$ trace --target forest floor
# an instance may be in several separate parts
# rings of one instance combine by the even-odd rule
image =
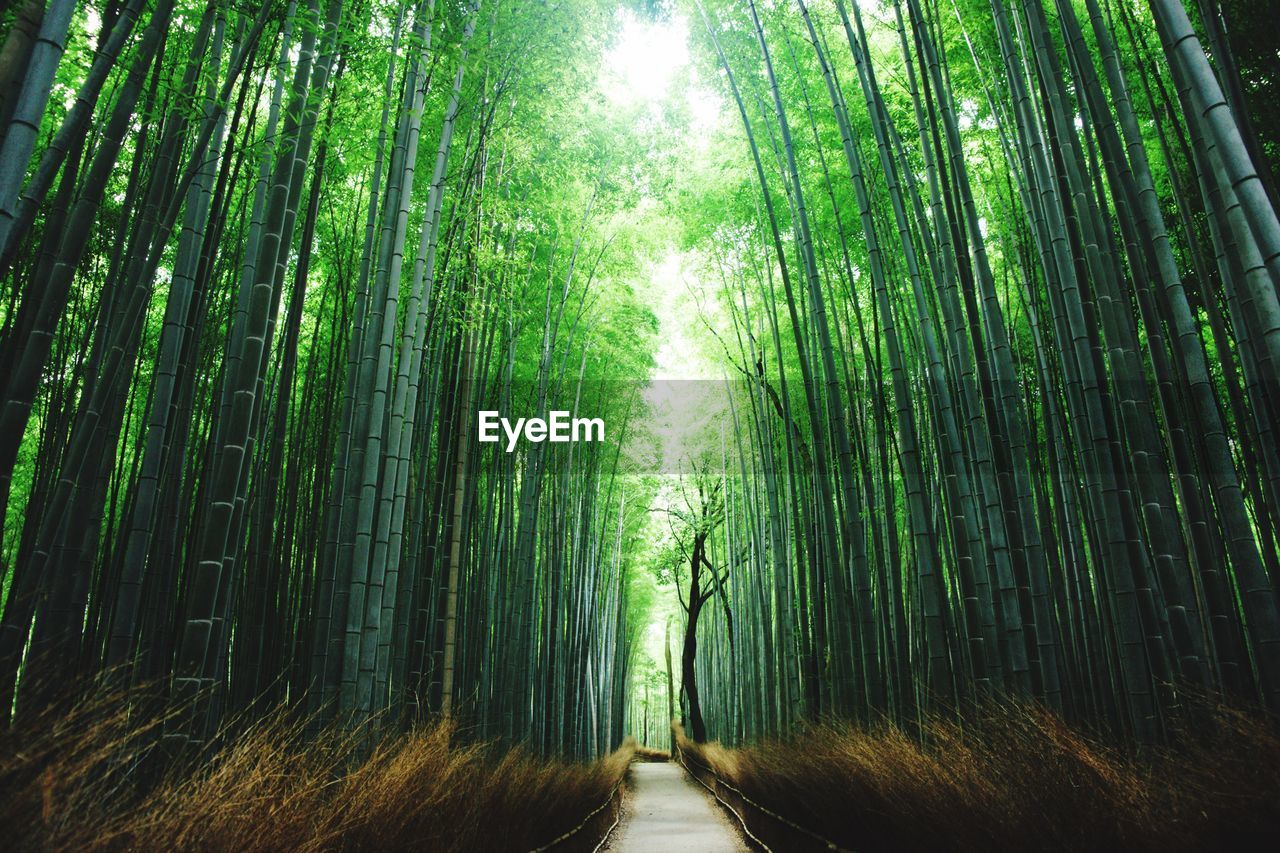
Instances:
[[[607,850],[623,853],[649,853],[654,850],[675,853],[730,853],[746,850],[738,832],[714,801],[677,763],[634,763],[630,769],[630,776],[622,823],[615,831]]]

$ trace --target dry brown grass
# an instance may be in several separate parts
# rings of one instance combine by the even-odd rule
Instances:
[[[664,763],[671,760],[671,755],[669,751],[656,749],[646,746],[637,745],[635,749],[634,758],[635,761],[656,763]]]
[[[520,749],[504,750],[490,744],[464,743],[451,723],[443,721],[379,743],[365,760],[355,761],[362,735],[335,731],[308,738],[303,726],[282,713],[245,729],[208,760],[145,785],[137,781],[156,753],[157,722],[137,723],[119,697],[106,697],[22,721],[0,736],[0,848],[16,850],[198,850],[231,851],[321,850],[526,851],[545,844],[573,828],[610,796],[632,757],[632,743],[601,761],[589,764],[541,760]],[[609,826],[607,809],[598,830]]]
[[[848,849],[861,851],[916,850],[963,851],[1024,850],[1069,851],[1092,850],[1273,850],[1280,844],[1280,735],[1273,721],[1218,708],[1178,735],[1174,745],[1138,754],[1108,746],[1063,724],[1060,719],[1035,705],[993,708],[963,723],[936,719],[925,724],[923,740],[888,725],[869,730],[845,723],[817,724],[789,740],[770,741],[737,750],[682,740],[683,748],[753,800]]]

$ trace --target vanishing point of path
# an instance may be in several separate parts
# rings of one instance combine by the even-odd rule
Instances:
[[[606,849],[626,853],[736,853],[747,849],[727,817],[708,792],[691,779],[680,765],[672,763],[636,763],[631,766],[631,792],[626,802],[626,814]]]

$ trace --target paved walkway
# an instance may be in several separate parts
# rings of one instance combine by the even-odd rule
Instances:
[[[631,789],[625,802],[626,813],[620,826],[615,829],[607,850],[628,853],[737,853],[746,849],[728,817],[708,792],[689,776],[678,763],[637,763],[630,766]]]

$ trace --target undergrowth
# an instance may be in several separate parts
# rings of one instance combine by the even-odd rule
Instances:
[[[525,851],[544,845],[573,828],[608,799],[625,772],[634,748],[630,742],[597,763],[579,763],[540,759],[525,751],[466,741],[451,722],[440,721],[368,746],[368,732],[333,729],[316,735],[284,711],[238,730],[210,755],[160,775],[163,719],[139,722],[122,696],[97,698],[21,719],[0,735],[0,847],[12,850],[96,851],[105,850],[318,851],[322,850]]]
[[[654,763],[670,762],[671,758],[671,753],[666,750],[661,750],[642,745],[637,745],[635,749],[634,760],[639,762]]]
[[[1169,745],[1135,752],[1076,731],[1038,705],[990,707],[966,720],[929,719],[916,737],[888,724],[867,728],[841,721],[811,725],[791,738],[769,740],[739,749],[727,749],[716,743],[695,745],[680,735],[681,748],[752,800],[847,849],[862,851],[1124,850],[1129,851],[1273,850],[1280,844],[1280,732],[1272,720],[1226,709],[1214,709],[1174,734]]]

